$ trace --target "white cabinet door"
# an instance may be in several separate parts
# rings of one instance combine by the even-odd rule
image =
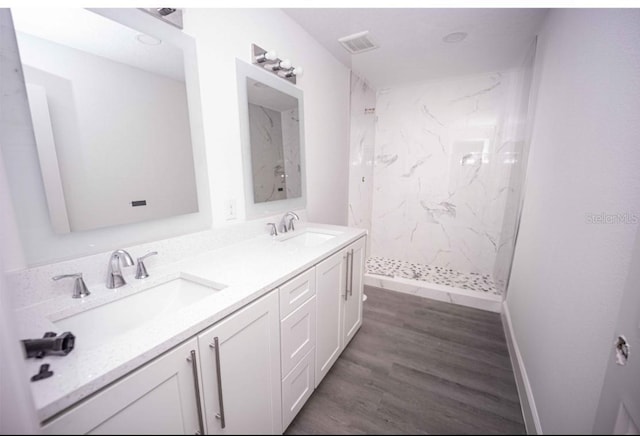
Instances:
[[[347,346],[362,324],[363,306],[363,277],[365,257],[365,238],[362,238],[352,244],[347,248],[348,276],[349,276],[347,286],[348,295],[343,305],[343,348]]]
[[[316,321],[316,351],[315,388],[319,384],[338,357],[342,349],[342,338],[341,319],[342,307],[345,296],[346,272],[345,251],[342,250],[316,265],[316,306],[317,310]]]
[[[282,434],[280,348],[278,294],[277,290],[272,292],[234,313],[198,336],[198,342],[201,353],[201,368],[205,415],[209,434]]]
[[[197,364],[194,369],[192,351],[197,363],[198,356],[197,340],[194,338],[166,353],[79,404],[43,427],[44,434],[193,434],[206,431],[200,427],[198,407],[200,401],[196,396]]]

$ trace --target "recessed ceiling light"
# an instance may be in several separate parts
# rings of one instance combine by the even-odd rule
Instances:
[[[442,38],[444,42],[451,43],[457,43],[463,41],[469,35],[465,32],[454,32],[446,35]]]
[[[161,44],[162,41],[158,38],[145,34],[138,34],[136,37],[137,40],[142,43],[148,45],[157,45]]]

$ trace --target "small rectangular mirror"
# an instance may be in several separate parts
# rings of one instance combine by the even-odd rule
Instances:
[[[247,217],[257,217],[304,207],[306,202],[305,193],[303,104],[302,91],[294,85],[259,67],[237,60],[237,66],[241,135],[243,147],[243,155],[246,207]]]

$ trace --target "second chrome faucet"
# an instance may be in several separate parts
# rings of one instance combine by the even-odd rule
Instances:
[[[112,289],[124,286],[126,282],[122,274],[120,263],[122,261],[125,267],[134,265],[134,261],[129,253],[122,249],[120,249],[113,252],[109,260],[106,282],[106,288]]]
[[[106,282],[106,287],[110,289],[118,288],[124,286],[126,282],[122,274],[121,263],[126,267],[135,265],[133,259],[129,253],[126,250],[120,249],[113,252],[109,260]],[[155,250],[137,259],[137,269],[135,277],[137,279],[143,279],[149,277],[144,262],[143,262],[147,257],[158,254]]]
[[[295,229],[293,222],[294,220],[298,220],[300,219],[298,215],[294,212],[293,211],[289,211],[285,213],[280,222],[280,231],[284,233],[295,230]],[[287,223],[288,220],[288,225]]]

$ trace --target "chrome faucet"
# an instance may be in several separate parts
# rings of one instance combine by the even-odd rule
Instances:
[[[112,289],[124,286],[126,283],[121,271],[120,262],[122,259],[124,266],[133,266],[134,262],[130,254],[124,250],[120,249],[112,252],[109,262],[106,283],[106,288]]]
[[[294,220],[298,220],[300,219],[298,215],[294,212],[292,211],[288,211],[282,218],[280,222],[280,228],[281,232],[285,233],[290,230],[292,231],[295,230],[293,222]],[[289,218],[288,225],[287,224],[287,218]]]

